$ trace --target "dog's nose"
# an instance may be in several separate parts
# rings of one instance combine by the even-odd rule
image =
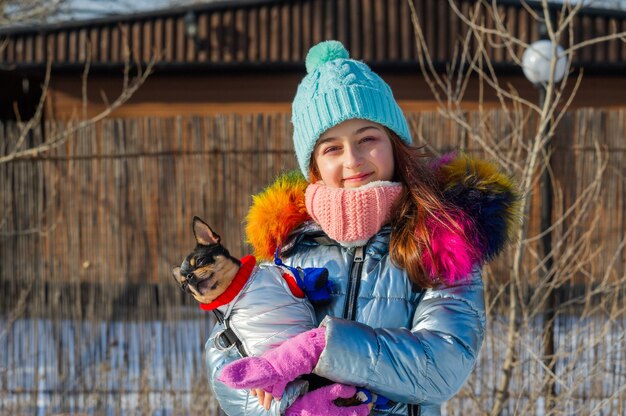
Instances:
[[[187,281],[192,281],[195,277],[194,273],[188,273],[186,277]]]

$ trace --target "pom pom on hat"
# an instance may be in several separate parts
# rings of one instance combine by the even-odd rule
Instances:
[[[336,59],[349,59],[349,53],[345,48],[341,42],[334,40],[328,40],[320,43],[312,47],[309,51],[306,57],[305,62],[307,73],[311,73],[317,69],[321,65]]]

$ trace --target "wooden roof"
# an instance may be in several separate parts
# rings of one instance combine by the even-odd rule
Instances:
[[[48,58],[56,68],[80,68],[90,59],[92,69],[119,68],[130,52],[132,61],[148,61],[156,50],[161,52],[157,67],[181,70],[196,68],[249,68],[268,67],[301,69],[304,56],[310,47],[321,40],[338,39],[344,43],[353,57],[373,64],[414,67],[416,60],[416,47],[407,0],[243,0],[214,3],[126,16],[37,27],[0,30],[0,42],[7,41],[6,46],[0,49],[0,68],[43,68]],[[453,60],[454,44],[462,35],[463,25],[445,0],[414,0],[435,62],[442,64]],[[587,8],[575,19],[573,36],[576,42],[615,31],[626,31],[626,13]],[[574,59],[578,66],[620,69],[626,68],[626,43],[618,40],[582,49]],[[519,1],[498,1],[499,9],[514,35],[526,41],[536,40],[539,36],[538,25]],[[185,35],[185,15],[191,11],[197,17],[199,36],[196,42]],[[504,67],[511,65],[503,48],[494,43],[489,47],[493,62]],[[455,0],[461,10],[468,13],[476,0]]]

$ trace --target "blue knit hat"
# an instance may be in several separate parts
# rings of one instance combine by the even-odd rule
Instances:
[[[305,61],[308,74],[304,78],[298,87],[292,106],[292,121],[294,128],[293,140],[296,154],[301,171],[307,179],[311,156],[318,138],[328,129],[344,121],[357,118],[373,121],[390,129],[409,145],[412,141],[408,126],[402,111],[396,102],[389,86],[363,62],[349,59],[349,53],[340,42],[331,40],[319,43],[310,49]]]

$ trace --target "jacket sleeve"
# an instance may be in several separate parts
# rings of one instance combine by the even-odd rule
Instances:
[[[453,286],[439,287],[427,290],[420,301],[413,318],[412,328],[372,328],[363,324],[336,318],[328,318],[321,324],[326,326],[326,346],[314,371],[318,375],[344,384],[362,386],[397,402],[427,405],[442,403],[454,395],[462,386],[472,371],[484,338],[485,320],[484,288],[479,268],[475,268],[469,280]]]
[[[218,349],[215,345],[215,336],[223,329],[223,325],[216,324],[205,345],[205,359],[210,387],[221,408],[228,416],[277,416],[285,413],[286,409],[301,395],[307,391],[308,383],[302,380],[297,380],[288,384],[283,397],[279,400],[274,400],[269,412],[262,407],[255,396],[250,395],[249,390],[241,389],[233,389],[217,380],[222,368],[227,364],[242,357],[235,347],[227,350]]]

